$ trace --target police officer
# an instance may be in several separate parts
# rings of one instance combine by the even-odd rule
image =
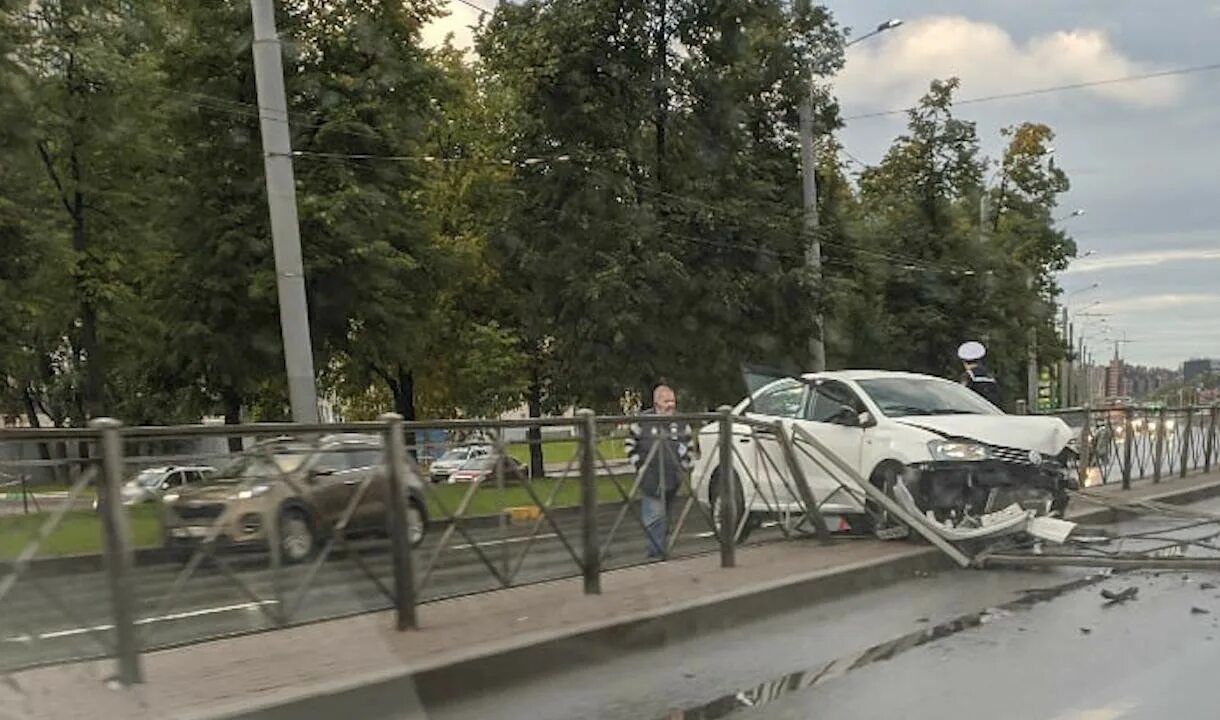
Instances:
[[[986,354],[986,349],[981,343],[974,341],[963,343],[959,348],[958,355],[964,366],[964,371],[960,382],[996,406],[1000,406],[1000,396],[998,383],[995,378],[982,362]]]

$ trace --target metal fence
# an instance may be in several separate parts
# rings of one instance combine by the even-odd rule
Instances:
[[[662,421],[692,427],[699,459],[692,472],[661,442],[635,465],[625,457],[624,438],[637,417],[598,417],[586,411],[574,417],[510,421],[403,422],[394,415],[377,422],[306,426],[290,424],[129,428],[101,419],[86,429],[0,430],[0,472],[39,480],[25,483],[35,512],[0,515],[0,672],[85,658],[117,657],[120,682],[139,682],[141,652],[390,608],[399,630],[415,628],[420,603],[557,579],[581,577],[584,593],[599,593],[603,572],[700,554],[718,553],[723,566],[735,565],[738,545],[803,539],[886,535],[876,529],[916,532],[964,568],[975,560],[892,497],[800,424],[731,415],[726,407],[721,412],[680,415]],[[1216,412],[1194,409],[1154,413],[1158,426],[1136,412],[1064,414],[1081,431],[1081,475],[1087,486],[1210,468]],[[866,509],[867,532],[837,517],[847,505]],[[677,486],[657,497],[645,490],[659,475],[677,478]]]
[[[140,652],[382,609],[394,609],[398,629],[416,627],[418,604],[462,595],[570,577],[582,577],[585,593],[599,593],[602,572],[680,557],[719,552],[723,565],[733,565],[741,542],[762,543],[828,533],[797,456],[823,458],[806,443],[776,425],[728,415],[728,411],[670,417],[695,430],[698,455],[737,468],[736,476],[712,490],[660,444],[635,467],[626,459],[622,442],[633,417],[596,417],[591,413],[537,420],[406,423],[390,415],[379,422],[308,426],[288,424],[130,428],[102,419],[85,429],[2,430],[0,444],[8,447],[0,472],[37,477],[26,500],[38,503],[37,511],[0,517],[0,671],[86,658],[115,657],[123,683],[140,681]],[[679,486],[655,499],[644,492],[649,476],[675,468]],[[738,509],[746,498],[774,509],[764,521]],[[13,445],[50,445],[53,452],[36,452]],[[749,443],[768,449],[745,457]],[[441,429],[450,435],[442,448],[436,439]]]
[[[1150,479],[1156,482],[1173,476],[1184,477],[1192,471],[1210,472],[1216,450],[1218,406],[1178,408],[1155,408],[1111,407],[1071,409],[1049,413],[1061,418],[1079,432],[1079,466],[1081,485],[1085,487],[1121,483],[1123,488],[1129,488],[1133,480]]]

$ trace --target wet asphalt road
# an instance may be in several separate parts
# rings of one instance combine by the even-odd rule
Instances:
[[[938,720],[1098,720],[1220,717],[1220,572],[1135,571],[1111,575],[1097,570],[1064,569],[957,571],[922,577],[680,643],[426,710],[420,717],[437,720],[478,717],[555,719],[572,718],[707,720],[851,720],[903,718]],[[1178,525],[1183,521],[1151,517],[1110,526],[1127,534]],[[1136,599],[1108,607],[1099,592],[1137,587]],[[1214,526],[1177,534],[1196,537],[1220,531]],[[1220,513],[1220,499],[1192,506]]]

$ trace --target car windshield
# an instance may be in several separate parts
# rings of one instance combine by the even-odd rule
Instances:
[[[481,471],[494,469],[496,462],[496,456],[485,455],[471,459],[461,466],[461,470],[470,470]],[[505,460],[505,468],[507,469],[509,463]]]
[[[161,470],[150,469],[144,470],[137,474],[134,479],[137,484],[146,488],[154,488],[158,486],[165,477],[165,471]]]
[[[234,483],[251,478],[273,478],[299,469],[309,457],[309,452],[284,450],[277,452],[250,452],[239,457],[219,471],[214,479],[218,482],[230,482]]]
[[[936,379],[902,378],[879,378],[859,381],[859,385],[887,417],[902,417],[926,415],[968,414],[992,415],[1001,414],[999,410],[968,388],[951,382]]]
[[[444,453],[439,460],[441,462],[457,462],[466,460],[469,456],[471,452],[469,448],[453,448]]]

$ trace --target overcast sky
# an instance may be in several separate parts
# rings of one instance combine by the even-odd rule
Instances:
[[[1110,316],[1078,319],[1098,358],[1114,353],[1101,331],[1109,324],[1109,336],[1129,339],[1122,352],[1127,361],[1175,368],[1188,357],[1220,356],[1220,219],[1220,198],[1215,187],[1220,171],[1220,69],[1140,82],[1113,84],[1061,93],[961,106],[956,114],[977,122],[985,152],[995,158],[1000,149],[999,128],[1024,121],[1046,122],[1056,130],[1056,161],[1069,175],[1074,189],[1064,198],[1061,216],[1081,207],[1086,213],[1063,224],[1089,256],[1075,262],[1060,282],[1070,296],[1069,309]],[[844,0],[829,4],[839,21],[859,35],[891,16],[904,19],[905,26],[849,48],[846,68],[834,83],[845,117],[911,106],[934,78],[961,77],[961,99],[1219,63],[1220,0],[1177,0],[1157,3],[1127,0]],[[849,152],[865,164],[876,163],[904,124],[903,116],[851,119],[840,136]],[[455,0],[450,0],[451,16],[427,29],[424,41],[436,44],[450,31],[464,45],[479,13]]]

